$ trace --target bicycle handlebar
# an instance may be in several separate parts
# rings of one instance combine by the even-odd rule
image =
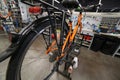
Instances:
[[[41,4],[39,4],[33,4],[27,1],[23,0],[20,1],[28,5],[33,6],[40,6],[42,4],[45,5],[46,5],[58,11],[63,12],[63,11],[59,9],[59,8],[52,5],[42,0],[33,0],[39,3]],[[81,11],[80,12],[84,10],[86,10],[84,11],[90,10],[96,7],[96,8],[101,6],[103,4],[98,4],[96,5],[92,5],[85,7],[80,6],[80,9],[75,10],[77,11]],[[60,2],[63,0],[56,0]],[[80,5],[80,4],[79,3],[79,5]]]
[[[94,8],[100,7],[101,5],[102,4],[98,4],[96,5],[90,5],[86,7],[81,7],[81,6],[76,9],[76,11],[84,11],[82,10],[87,11],[88,11]]]

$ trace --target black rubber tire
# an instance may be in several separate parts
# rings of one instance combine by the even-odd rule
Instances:
[[[20,75],[21,68],[22,62],[26,53],[28,47],[29,47],[31,42],[36,39],[38,35],[37,36],[36,32],[32,31],[32,33],[31,31],[20,46],[18,50],[16,52],[11,58],[9,63],[6,76],[6,80],[21,80]],[[40,32],[48,26],[50,25],[50,21],[47,21],[43,23],[38,26],[36,26],[35,30],[38,32]]]

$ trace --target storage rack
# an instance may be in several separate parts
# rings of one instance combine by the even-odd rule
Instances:
[[[112,32],[112,30],[114,30],[117,24],[120,19],[120,17],[103,17],[100,25],[100,28],[103,32],[107,33],[108,32]]]
[[[94,35],[85,34],[81,33],[81,35],[78,34],[75,36],[76,40],[75,42],[82,45],[83,46],[87,47],[89,50],[92,43],[94,36]],[[84,37],[89,36],[90,38],[91,39],[87,39]]]
[[[9,8],[7,8],[9,12],[10,11],[11,12],[11,16],[8,18],[4,20],[0,20],[1,22],[1,24],[5,32],[10,33],[18,33],[22,27],[22,21],[21,16],[20,9],[17,3],[15,2],[13,7],[13,3],[10,1],[9,0],[6,6]],[[3,5],[2,2],[1,5]],[[0,10],[3,11],[5,10]],[[2,9],[2,8],[1,7],[1,9]]]

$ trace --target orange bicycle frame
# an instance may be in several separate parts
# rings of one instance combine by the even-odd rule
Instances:
[[[80,31],[78,32],[81,32],[82,24],[81,22],[82,18],[82,14],[79,14],[78,18],[78,22],[74,29],[73,28],[73,32],[72,29],[72,24],[69,25],[70,29],[70,31],[67,36],[64,43],[62,48],[62,52],[64,52],[65,47],[68,41],[72,42],[77,32],[79,27],[80,27]],[[70,32],[72,31],[72,33]],[[69,41],[69,39],[70,39],[70,40]]]
[[[63,57],[65,53],[64,52],[64,51],[66,47],[67,42],[70,41],[70,43],[73,42],[75,36],[77,32],[79,27],[80,27],[80,29],[79,34],[81,32],[82,26],[81,19],[82,21],[82,14],[79,14],[78,19],[78,20],[77,24],[74,28],[72,32],[72,23],[67,24],[69,25],[69,31],[65,40],[62,47],[62,51],[61,56],[57,58],[57,60],[62,57]],[[47,54],[51,51],[56,50],[58,48],[53,48],[54,45],[56,45],[56,41],[55,39],[47,50],[46,53]],[[70,44],[69,43],[69,45],[70,45]],[[69,46],[68,45],[68,47],[69,47]]]

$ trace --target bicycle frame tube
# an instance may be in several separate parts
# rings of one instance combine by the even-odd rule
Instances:
[[[68,33],[67,38],[66,38],[62,48],[62,52],[64,52],[65,47],[68,41],[69,41],[71,42],[69,43],[73,42],[74,39],[79,27],[80,27],[80,31],[78,32],[81,32],[82,24],[81,22],[82,18],[82,14],[79,14],[78,18],[78,22],[74,29],[72,33],[70,32]],[[70,29],[72,26],[72,24],[70,24]],[[71,29],[70,30],[71,32]],[[69,40],[69,39],[70,39],[71,40]]]

